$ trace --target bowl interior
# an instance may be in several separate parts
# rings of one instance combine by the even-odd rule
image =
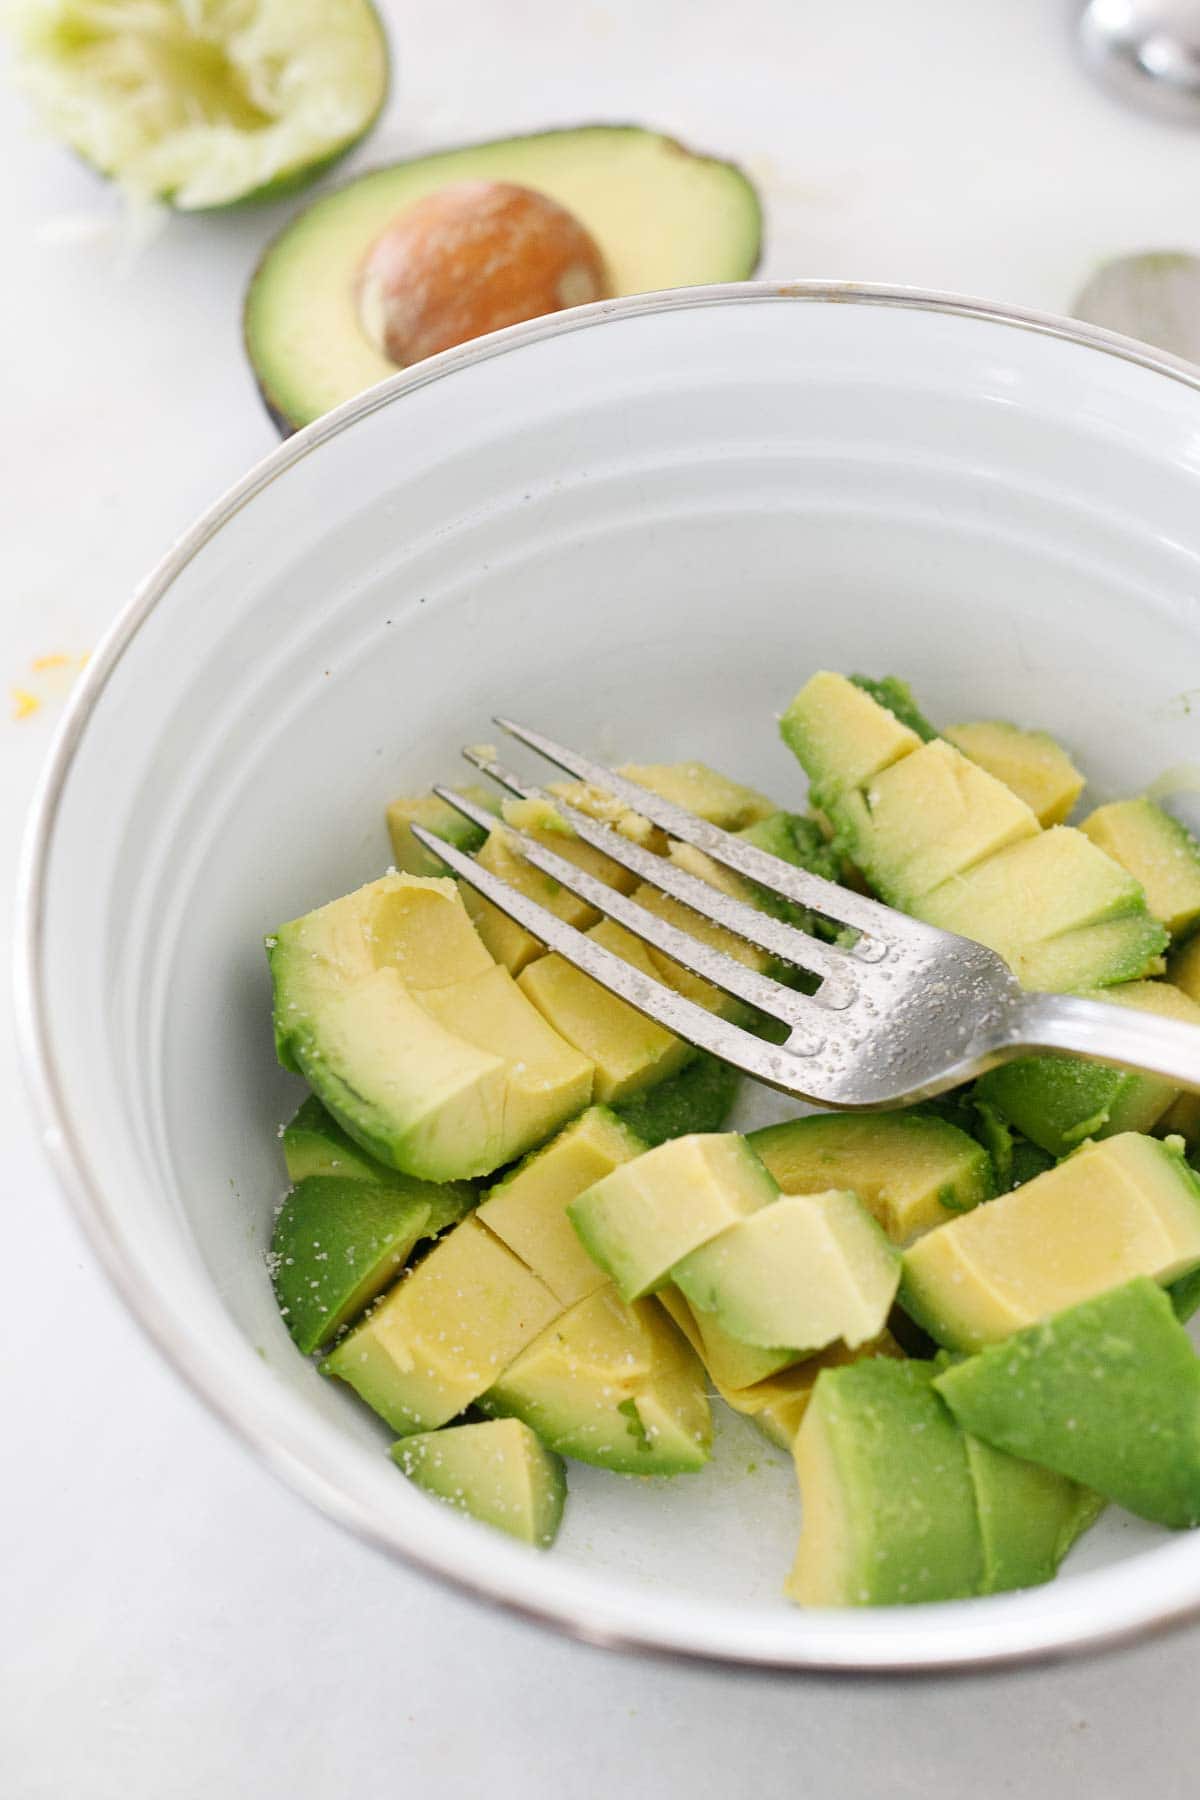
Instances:
[[[790,1611],[778,1597],[799,1517],[787,1459],[727,1413],[709,1471],[673,1482],[633,1481],[572,1465],[568,1521],[556,1552],[541,1559],[450,1516],[409,1489],[383,1456],[387,1431],[294,1352],[275,1312],[262,1254],[284,1183],[275,1132],[302,1090],[272,1063],[263,933],[382,871],[389,859],[382,812],[389,797],[459,773],[458,746],[488,737],[501,709],[613,759],[697,756],[798,806],[804,786],[772,719],[815,667],[904,674],[936,721],[995,715],[1050,728],[1083,759],[1094,802],[1136,790],[1200,753],[1200,394],[1182,378],[1029,326],[890,296],[757,289],[600,309],[441,359],[285,446],[171,558],[95,668],[68,725],[44,811],[45,867],[33,869],[31,995],[45,1101],[91,1232],[140,1314],[212,1401],[326,1508],[396,1550],[588,1634],[803,1665],[914,1665],[1018,1654],[1122,1631],[1200,1597],[1200,1549],[1110,1512],[1050,1590],[984,1602],[842,1617]],[[786,1102],[752,1093],[743,1117],[784,1116]]]

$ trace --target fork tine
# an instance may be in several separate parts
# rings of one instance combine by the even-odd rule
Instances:
[[[662,983],[651,980],[628,963],[514,888],[426,828],[413,824],[412,835],[479,893],[600,985],[676,1035],[763,1082],[790,1094],[819,1099],[820,1065],[813,1061],[820,1046],[774,1045],[717,1016]]]
[[[815,1036],[813,1028],[819,1030],[824,1010],[819,1003],[748,967],[648,911],[636,901],[548,849],[519,829],[505,827],[525,860],[631,932],[711,984],[792,1027],[808,1028],[808,1036]],[[447,788],[434,788],[439,797],[471,819],[479,810],[470,801]]]
[[[645,881],[678,900],[705,918],[792,964],[821,977],[820,1004],[836,1011],[850,1004],[856,996],[851,975],[855,962],[847,951],[831,946],[715,887],[663,857],[647,851],[608,826],[591,819],[557,796],[521,781],[497,761],[472,748],[463,752],[471,764],[520,798],[545,800],[570,824],[578,837]],[[485,815],[463,796],[449,789],[437,788],[434,792],[476,823],[483,826]],[[520,842],[522,854],[535,863],[528,841]]]
[[[897,917],[890,909],[823,878],[798,869],[701,819],[632,781],[537,732],[497,715],[495,725],[568,773],[606,791],[674,837],[708,853],[714,859],[781,896],[812,909],[835,922],[863,932],[871,942],[856,944],[850,953],[862,960],[877,960],[897,934]]]

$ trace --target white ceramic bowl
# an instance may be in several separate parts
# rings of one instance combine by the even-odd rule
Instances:
[[[18,989],[25,1048],[50,1150],[97,1252],[151,1337],[209,1403],[293,1485],[366,1539],[465,1588],[592,1640],[793,1669],[909,1669],[1009,1661],[1110,1641],[1200,1610],[1200,1536],[1170,1537],[1110,1514],[1050,1588],[948,1606],[806,1614],[778,1598],[798,1523],[791,1471],[745,1421],[723,1421],[714,1465],[702,1475],[655,1484],[573,1466],[567,1524],[556,1551],[540,1556],[445,1511],[408,1486],[385,1456],[386,1431],[293,1350],[275,1312],[262,1254],[283,1182],[275,1132],[299,1091],[272,1061],[263,932],[378,873],[387,864],[383,803],[457,769],[457,752],[501,707],[601,753],[659,759],[695,754],[784,798],[799,799],[798,769],[775,739],[771,716],[815,666],[905,674],[936,719],[999,714],[1054,728],[1083,758],[1099,798],[1135,789],[1200,748],[1187,690],[1200,686],[1200,375],[1103,332],[939,296],[815,285],[715,289],[619,301],[511,330],[401,374],[283,445],[215,508],[159,567],[93,660],[56,745],[27,844]]]

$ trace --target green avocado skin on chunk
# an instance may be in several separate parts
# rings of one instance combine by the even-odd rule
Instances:
[[[938,733],[918,706],[910,686],[898,677],[887,675],[877,678],[857,674],[850,677],[852,682],[926,742],[934,740]]]
[[[788,1592],[803,1603],[854,1605],[914,1604],[972,1596],[980,1592],[984,1578],[983,1553],[974,1491],[964,1437],[934,1388],[934,1371],[929,1364],[873,1358],[820,1373],[795,1447],[803,1505],[814,1523],[802,1526],[800,1550]],[[809,1445],[820,1433],[829,1447],[828,1465],[836,1489],[821,1505],[813,1489],[814,1466],[808,1462]],[[819,1539],[807,1539],[827,1505],[835,1515],[841,1544],[840,1567],[833,1568]]]
[[[271,1265],[276,1298],[289,1331],[301,1351],[308,1355],[326,1343],[400,1273],[418,1240],[429,1233],[430,1208],[421,1181],[383,1186],[357,1179],[312,1175],[300,1182],[286,1199],[277,1219],[272,1242]]]
[[[741,1085],[740,1072],[710,1054],[702,1053],[674,1076],[612,1109],[649,1150],[673,1138],[698,1133],[717,1133],[724,1127]]]
[[[1176,1529],[1200,1524],[1200,1361],[1167,1296],[1149,1279],[1140,1277],[1024,1330],[937,1375],[936,1387],[964,1429],[994,1446],[1067,1476],[1142,1517]]]

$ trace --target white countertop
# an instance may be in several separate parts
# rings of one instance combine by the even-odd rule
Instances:
[[[38,1155],[6,1021],[0,1033],[0,1115],[7,1173],[0,1684],[0,1792],[6,1800],[309,1800],[393,1792],[427,1800],[556,1796],[556,1800],[809,1796],[827,1800],[947,1793],[1124,1800],[1148,1781],[1165,1800],[1193,1791],[1196,1765],[1195,1632],[1087,1664],[960,1682],[798,1682],[652,1664],[585,1650],[473,1607],[359,1547],[274,1483],[201,1409],[143,1341],[99,1276]],[[601,0],[469,0],[459,7],[391,5],[399,80],[369,160],[560,122],[640,118],[746,162],[766,191],[769,273],[915,282],[1061,311],[1098,258],[1136,247],[1198,247],[1200,136],[1125,115],[1088,86],[1068,55],[1061,1],[863,0],[842,8],[799,0]],[[142,575],[195,513],[275,442],[239,350],[239,296],[275,213],[174,221],[140,248],[122,227],[110,195],[67,155],[33,135],[23,106],[1,90],[5,471],[0,558],[0,678],[42,702],[20,722],[0,713],[0,845],[12,866],[21,819],[60,706],[61,673],[33,660],[88,650]],[[0,933],[12,916],[8,876],[0,886]]]

